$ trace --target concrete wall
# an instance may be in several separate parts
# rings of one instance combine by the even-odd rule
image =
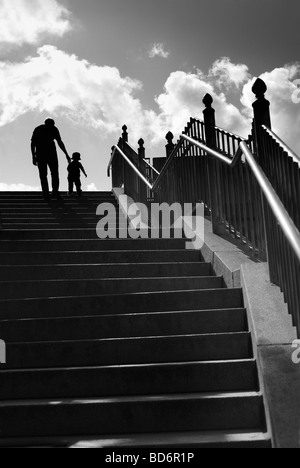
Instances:
[[[268,264],[257,261],[233,243],[213,234],[210,221],[205,221],[205,233],[204,244],[201,251],[205,261],[210,261],[216,274],[223,275],[228,287],[242,287],[248,315],[249,326],[252,334],[254,353],[258,363],[260,382],[265,399],[269,431],[271,432],[274,448],[300,448],[300,364],[293,364],[292,356],[296,349],[291,346],[297,337],[296,332],[280,289],[269,282]]]

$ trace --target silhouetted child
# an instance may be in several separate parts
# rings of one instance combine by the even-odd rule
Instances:
[[[87,177],[87,175],[84,168],[80,162],[81,158],[81,157],[80,153],[74,153],[72,156],[72,160],[69,165],[68,168],[68,173],[69,191],[69,195],[73,195],[73,190],[74,184],[75,184],[77,191],[78,196],[82,195],[81,185],[80,174],[81,170],[86,177]]]

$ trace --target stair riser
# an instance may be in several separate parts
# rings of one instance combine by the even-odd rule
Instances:
[[[184,277],[180,278],[139,279],[83,280],[40,281],[37,286],[36,281],[28,282],[9,282],[0,283],[0,299],[44,298],[51,297],[73,297],[77,295],[84,296],[111,294],[121,294],[145,292],[160,291],[197,290],[219,289],[223,287],[223,279],[220,277],[209,277],[187,278]]]
[[[247,332],[238,334],[186,336],[180,337],[146,338],[73,342],[67,342],[11,344],[7,344],[7,364],[3,366],[3,370],[12,369],[30,369],[60,367],[103,366],[114,365],[145,364],[171,362],[206,361],[224,360],[251,359],[252,355],[251,337]]]
[[[40,240],[20,240],[16,241],[4,240],[0,243],[0,252],[24,252],[43,252],[60,251],[65,252],[69,251],[76,252],[85,251],[126,250],[144,250],[185,249],[186,240],[181,239],[171,239],[165,240],[161,239],[135,240],[101,240],[97,238],[96,230],[88,230],[84,231],[80,230],[77,232],[70,229],[66,235],[71,237],[68,239],[59,238],[60,234],[57,233],[59,239]],[[24,239],[26,238],[26,233],[24,233]]]
[[[220,392],[233,391],[257,391],[258,379],[255,361],[242,362],[163,365],[165,366],[149,366],[71,369],[53,370],[0,372],[0,400],[47,398],[67,398],[71,395],[77,398],[116,396],[158,395],[180,393]]]
[[[2,301],[0,304],[0,319],[31,318],[70,317],[82,316],[82,310],[88,316],[116,314],[140,313],[151,312],[193,310],[203,310],[239,308],[243,307],[242,294],[240,290],[224,290],[217,290],[158,293],[144,293],[129,295],[105,296],[95,297],[46,299],[19,301]]]
[[[33,229],[29,227],[28,230],[24,230],[24,226],[19,230],[3,230],[1,234],[1,239],[9,241],[13,240],[22,242],[23,240],[28,241],[41,241],[62,240],[64,241],[72,239],[85,239],[92,240],[96,239],[101,240],[128,240],[136,235],[136,231],[129,231],[127,227],[116,228],[110,227],[106,229],[103,235],[97,229],[97,222],[92,227],[82,228],[79,227],[73,228],[69,226],[65,227],[59,226],[59,228],[51,227],[42,227]],[[147,229],[142,232],[138,231],[137,235],[138,239],[152,240],[163,239],[167,240],[174,239],[180,240],[185,243],[181,245],[184,248],[186,241],[182,230],[164,229],[152,234],[151,229]]]
[[[120,264],[112,265],[91,265],[61,266],[45,266],[41,265],[34,267],[7,267],[0,267],[0,281],[41,280],[77,279],[108,278],[132,278],[171,277],[210,276],[211,272],[211,268],[210,264],[203,263],[195,264],[183,264],[142,264],[124,265]]]
[[[125,402],[115,403],[111,402],[79,404],[75,402],[67,405],[61,404],[45,405],[9,406],[0,409],[0,429],[3,437],[69,435],[108,434],[156,432],[158,428],[162,432],[234,429],[253,428],[261,427],[263,420],[263,403],[261,397],[202,399],[196,398],[182,401],[173,400],[142,402]]]
[[[125,315],[97,317],[82,317],[65,319],[4,321],[0,322],[0,336],[7,342],[34,342],[51,341],[84,340],[114,338],[162,336],[194,334],[221,333],[231,333],[248,331],[247,317],[245,309],[234,309],[230,310],[221,310],[151,314]]]
[[[107,264],[132,263],[141,263],[182,262],[200,262],[200,253],[195,251],[172,250],[150,251],[137,251],[88,251],[85,250],[81,251],[42,252],[28,253],[0,253],[0,263],[5,269],[5,265],[51,265],[64,264],[68,265],[101,264]]]

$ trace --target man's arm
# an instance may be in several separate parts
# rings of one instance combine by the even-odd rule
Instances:
[[[34,142],[34,138],[32,138],[31,145],[31,149],[33,165],[36,166],[37,166],[37,160],[36,151],[36,147]]]
[[[55,138],[58,144],[58,145],[63,152],[66,156],[67,159],[69,163],[71,162],[71,158],[70,158],[65,146],[61,138],[59,130],[55,126],[55,131],[56,133],[54,138]]]
[[[71,159],[68,153],[62,140],[61,139],[57,139],[58,146],[60,147],[60,148],[64,153],[65,154],[67,159],[70,164],[71,160]]]

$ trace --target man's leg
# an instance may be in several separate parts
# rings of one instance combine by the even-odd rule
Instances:
[[[38,160],[38,166],[41,184],[42,189],[44,198],[49,198],[49,188],[47,176],[48,172],[47,165],[47,160],[42,160],[44,159],[40,158]]]
[[[57,155],[51,155],[50,157],[49,155],[48,164],[51,172],[52,182],[52,187],[53,195],[57,195],[59,192],[59,168]]]

